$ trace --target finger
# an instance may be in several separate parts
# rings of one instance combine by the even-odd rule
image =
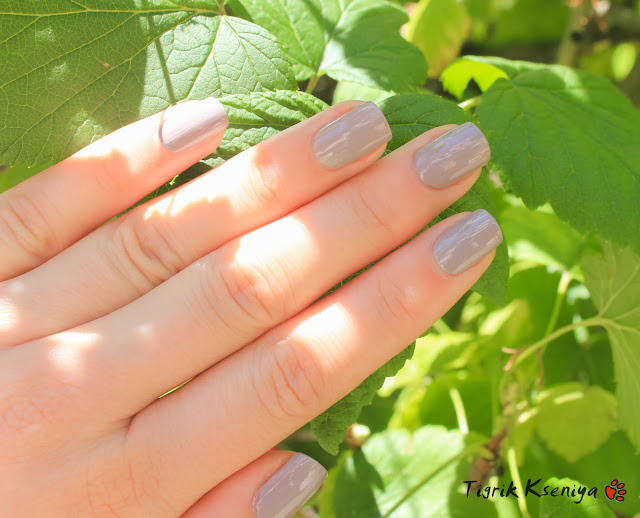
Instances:
[[[4,258],[0,265],[0,280],[10,278],[36,267],[63,250],[98,226],[127,208],[161,185],[213,151],[219,144],[228,121],[224,108],[216,99],[210,98],[203,101],[192,101],[177,105],[163,112],[129,125],[90,145],[72,156],[0,195],[0,257]]]
[[[321,485],[327,475],[327,471],[317,462],[304,454],[282,451],[274,451],[265,454],[229,477],[202,497],[181,518],[209,518],[213,516],[241,518],[291,518]]]
[[[128,431],[130,451],[139,458],[153,462],[159,480],[171,480],[172,484],[189,492],[209,487],[285,438],[352,390],[372,372],[402,350],[446,312],[473,285],[488,266],[502,237],[497,223],[484,210],[468,214],[459,214],[435,225],[338,290],[214,366],[177,391],[159,400],[134,417]],[[175,448],[176,436],[181,436],[181,448]],[[467,268],[452,276],[442,268],[452,271]]]
[[[421,138],[391,154],[371,168],[284,218],[231,241],[173,277],[151,292],[122,309],[93,322],[30,344],[23,357],[29,365],[11,367],[17,371],[29,368],[40,369],[44,378],[51,378],[50,351],[55,348],[59,357],[75,357],[82,351],[83,368],[75,373],[77,386],[82,386],[82,402],[75,400],[74,406],[87,405],[86,411],[103,419],[122,419],[134,414],[165,392],[194,376],[278,324],[302,310],[337,283],[404,242],[466,191],[477,177],[477,170],[459,182],[439,190],[424,186],[414,172],[413,161],[425,144],[447,128]],[[114,394],[127,393],[128,398],[112,398]],[[130,379],[136,379],[135,390],[131,387]]]
[[[5,306],[21,317],[19,322],[3,333],[0,325],[0,343],[15,344],[57,332],[95,319],[129,303],[206,254],[232,239],[282,216],[316,198],[374,162],[382,153],[391,133],[383,115],[373,103],[348,102],[337,105],[267,140],[226,162],[211,173],[142,206],[98,230],[38,269],[4,284]],[[338,157],[337,146],[349,144]]]

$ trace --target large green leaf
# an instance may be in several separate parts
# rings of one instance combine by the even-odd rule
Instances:
[[[500,171],[502,182],[531,208],[550,202],[556,214],[580,231],[596,231],[607,238],[640,251],[640,234],[636,230],[640,223],[640,114],[620,91],[602,77],[560,66],[549,66],[507,61],[493,59],[492,63],[505,70],[512,80],[499,79],[487,90],[476,112],[492,146],[492,165]]]
[[[421,49],[427,61],[430,77],[437,77],[444,68],[457,57],[464,41],[468,35],[471,24],[471,19],[464,5],[456,0],[420,0],[416,9],[412,14],[407,31],[407,38]]]
[[[414,349],[415,343],[408,347],[370,375],[355,389],[320,415],[311,421],[310,425],[320,444],[327,451],[337,455],[340,445],[344,439],[347,428],[356,421],[363,407],[372,403],[377,391],[382,386],[386,377],[394,376],[402,367],[407,359],[411,358]]]
[[[473,434],[465,436],[458,431],[450,431],[438,426],[425,426],[412,433],[405,430],[390,430],[373,435],[363,446],[360,451],[343,453],[337,465],[331,469],[320,497],[320,518],[444,518],[470,516],[489,518],[497,516],[492,502],[477,497],[473,493],[467,498],[466,485],[462,484],[468,474],[467,452],[475,446],[480,447],[483,439]]]
[[[380,106],[391,127],[393,136],[386,150],[390,151],[397,148],[419,135],[435,127],[447,124],[460,124],[472,120],[471,116],[452,102],[434,95],[418,93],[414,94],[403,94],[387,98],[380,102]],[[509,273],[509,268],[506,241],[498,247],[495,259],[482,277],[478,280],[473,289],[500,306],[506,301],[506,285]],[[482,208],[490,212],[496,218],[497,212],[484,177],[481,177],[467,193],[435,218],[432,224],[460,212],[472,211]]]
[[[586,256],[583,263],[585,282],[599,311],[598,320],[607,330],[612,344],[615,374],[617,385],[618,408],[621,426],[625,429],[636,448],[640,451],[640,268],[640,256],[627,249],[621,249],[608,242],[604,242],[602,254],[592,253]]]
[[[426,79],[426,63],[419,50],[401,37],[399,33],[400,26],[407,21],[408,17],[402,8],[382,0],[233,0],[229,3],[235,11],[275,33],[295,67],[296,79],[302,80],[325,74],[337,80],[352,81],[391,91],[403,91],[412,85],[421,85]]]
[[[211,2],[192,0],[179,5],[169,0],[113,0],[109,3],[87,0],[81,5],[74,1],[0,0],[0,23],[2,27],[0,73],[0,163],[18,164],[25,162],[31,165],[58,161],[91,142],[130,122],[159,111],[180,100],[280,89],[295,89],[296,85],[291,67],[275,38],[264,29],[245,20],[228,16],[218,16]]]

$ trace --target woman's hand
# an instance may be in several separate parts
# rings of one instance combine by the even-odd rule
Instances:
[[[402,244],[470,188],[490,154],[483,134],[471,124],[433,129],[377,162],[392,134],[375,104],[351,102],[338,104],[234,157],[216,169],[103,225],[108,220],[216,148],[228,121],[221,104],[211,99],[184,103],[119,130],[0,196],[0,498],[3,517],[289,517],[319,487],[327,472],[313,460],[290,452],[265,452],[349,392],[369,374],[408,345],[461,297],[487,268],[502,237],[496,222],[485,211],[458,215],[438,223],[329,296],[316,300],[335,284]],[[168,396],[157,398],[191,377],[195,379]]]

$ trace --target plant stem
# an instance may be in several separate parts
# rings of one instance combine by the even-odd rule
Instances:
[[[517,463],[517,459],[515,450],[513,443],[512,433],[507,434],[509,438],[508,440],[507,459],[510,471],[513,481],[518,488],[523,488]],[[518,505],[523,518],[530,518],[530,515],[528,511],[524,492],[519,499],[518,497]]]
[[[317,83],[320,78],[320,74],[315,73],[311,78],[310,78],[307,86],[305,90],[306,93],[312,94],[314,89],[317,84]]]
[[[553,309],[546,329],[544,334],[547,335],[552,332],[556,325],[563,302],[570,283],[573,278],[570,272],[563,270],[559,283]]]
[[[481,100],[482,100],[482,96],[477,96],[468,99],[458,104],[459,107],[465,110],[469,110],[474,107],[480,104]]]
[[[526,358],[538,351],[548,343],[551,342],[560,336],[581,327],[598,326],[604,325],[605,320],[598,316],[563,326],[539,341],[520,350],[516,359],[514,360],[513,365],[516,366],[522,362]]]
[[[224,0],[217,0],[218,9],[220,17],[221,16],[227,15],[225,5],[226,1]]]
[[[484,451],[483,443],[476,443],[466,447],[465,449],[458,454],[444,462],[433,471],[428,474],[414,486],[407,491],[400,500],[389,509],[381,518],[387,518],[405,502],[433,478],[446,468],[470,454],[477,451]]]
[[[449,390],[449,394],[451,398],[454,408],[459,428],[462,434],[467,435],[469,432],[468,424],[465,410],[463,402],[460,394],[457,388],[451,387]]]

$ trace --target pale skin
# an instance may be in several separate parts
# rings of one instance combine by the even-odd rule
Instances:
[[[354,101],[339,104],[235,156],[213,171],[112,221],[108,220],[218,147],[223,131],[182,152],[170,152],[158,139],[162,113],[124,127],[0,196],[0,502],[7,517],[253,517],[252,500],[257,489],[294,454],[270,449],[343,396],[432,325],[477,281],[494,257],[493,251],[459,275],[447,275],[433,258],[432,245],[439,235],[465,215],[459,214],[437,224],[328,297],[316,300],[340,281],[401,245],[474,185],[479,170],[448,187],[434,190],[420,183],[410,167],[417,149],[456,126],[433,128],[382,159],[384,144],[349,165],[333,170],[322,167],[312,152],[313,135],[322,127],[360,104]],[[157,397],[193,377],[188,384],[164,398]]]

